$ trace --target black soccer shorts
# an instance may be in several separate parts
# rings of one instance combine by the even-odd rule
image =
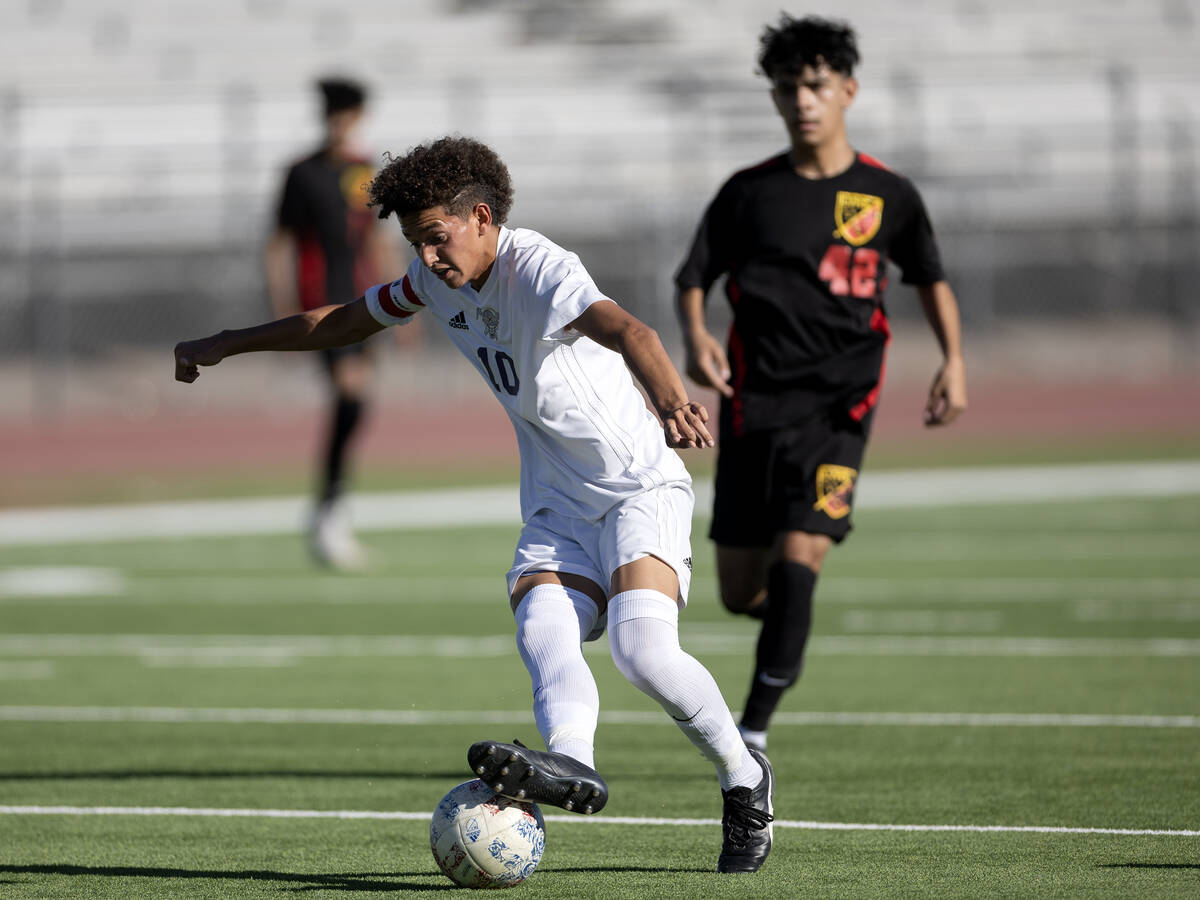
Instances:
[[[780,532],[797,531],[827,535],[839,544],[850,530],[854,491],[869,432],[869,425],[835,413],[819,415],[801,425],[755,432],[739,437],[721,435],[716,474],[713,516],[709,537],[721,546],[764,547],[772,545]]]

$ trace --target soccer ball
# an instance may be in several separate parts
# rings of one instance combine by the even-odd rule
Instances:
[[[544,823],[542,813],[536,804],[509,799],[498,795],[481,780],[477,779],[456,786],[442,798],[433,814],[430,827],[430,844],[433,855],[441,871],[458,885],[470,888],[498,888],[516,885],[528,878],[539,864],[545,845]]]

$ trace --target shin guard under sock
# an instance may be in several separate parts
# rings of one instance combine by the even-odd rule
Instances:
[[[813,594],[817,577],[815,571],[800,563],[781,560],[772,564],[768,573],[768,590],[765,615],[757,644],[754,675],[741,721],[743,728],[763,733],[784,692],[796,682],[802,669],[805,648],[811,627]]]
[[[594,741],[599,705],[596,683],[582,653],[581,642],[593,626],[598,613],[596,604],[582,592],[556,584],[541,584],[529,590],[515,611],[518,649],[531,678],[535,721],[548,750],[563,753],[594,768]]]
[[[321,492],[321,501],[327,503],[335,499],[341,493],[348,444],[362,418],[364,403],[360,398],[343,395],[338,395],[336,401],[326,445],[322,471],[323,481]]]

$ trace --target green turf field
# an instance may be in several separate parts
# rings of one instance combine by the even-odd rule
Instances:
[[[712,770],[657,709],[616,674],[602,644],[589,647],[603,702],[596,757],[613,793],[607,810],[593,820],[552,814],[542,866],[516,893],[532,897],[1113,897],[1200,896],[1200,496],[862,511],[854,537],[831,555],[818,595],[816,628],[804,679],[785,701],[769,747],[777,773],[775,850],[756,876],[717,877],[720,803]],[[465,747],[481,737],[520,738],[540,746],[528,712],[528,681],[513,645],[503,582],[516,527],[368,533],[377,568],[365,575],[333,576],[311,570],[295,535],[0,548],[0,897],[326,897],[453,890],[429,855],[426,817],[444,791],[466,778]],[[736,709],[747,683],[754,629],[718,610],[704,521],[697,521],[694,594],[683,619],[683,643],[709,666]],[[1124,829],[1140,833],[1080,833],[1080,829]],[[1003,830],[947,830],[948,826],[993,826]]]

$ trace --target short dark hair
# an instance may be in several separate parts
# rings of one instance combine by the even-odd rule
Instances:
[[[419,145],[397,159],[386,156],[387,162],[368,187],[369,205],[379,208],[379,218],[386,218],[394,211],[400,218],[435,207],[445,207],[451,214],[466,218],[477,203],[487,203],[497,224],[504,224],[513,201],[513,191],[507,166],[491,148],[476,140],[464,137],[444,137],[430,143]]]
[[[772,80],[781,75],[797,75],[807,66],[815,67],[823,63],[832,70],[846,76],[852,75],[854,67],[859,61],[856,33],[848,23],[812,16],[796,19],[782,12],[777,28],[767,25],[760,38],[760,52],[758,60],[761,71],[766,77]]]
[[[322,78],[316,83],[324,101],[324,112],[326,117],[345,110],[358,109],[364,106],[367,96],[367,89],[361,84],[347,78]]]

